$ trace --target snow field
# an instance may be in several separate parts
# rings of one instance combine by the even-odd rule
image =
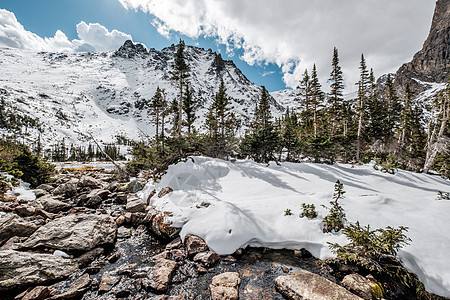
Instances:
[[[152,190],[170,186],[174,192],[162,198],[153,197],[151,204],[162,210],[173,212],[171,219],[174,226],[183,226],[181,233],[182,238],[189,233],[202,237],[214,251],[220,254],[230,254],[239,248],[249,245],[296,249],[305,248],[320,259],[332,257],[327,242],[345,244],[349,242],[342,233],[323,233],[321,221],[329,212],[320,205],[330,206],[336,180],[340,180],[344,184],[345,196],[341,203],[345,210],[349,224],[358,221],[364,226],[368,224],[373,228],[407,226],[410,230],[405,234],[412,239],[411,244],[398,251],[405,266],[418,275],[429,291],[444,296],[450,297],[450,241],[447,230],[450,226],[450,201],[436,199],[438,191],[450,192],[450,182],[437,176],[409,172],[400,170],[394,175],[383,173],[374,169],[371,165],[357,165],[339,164],[329,165],[306,163],[282,163],[281,167],[273,163],[268,166],[250,161],[239,160],[234,162],[202,157],[194,157],[186,162],[171,166],[159,183],[149,183],[140,194],[144,200]],[[315,204],[319,217],[313,220],[299,217],[302,203]],[[285,216],[285,209],[291,209],[293,216]]]

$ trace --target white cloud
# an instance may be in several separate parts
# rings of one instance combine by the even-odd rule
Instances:
[[[280,1],[263,0],[118,0],[125,8],[138,9],[156,16],[157,20],[152,24],[166,37],[172,30],[194,38],[201,35],[214,37],[230,51],[235,48],[243,49],[242,59],[250,64],[259,63],[276,63],[283,69],[285,84],[295,88],[305,68],[310,69],[315,62],[321,79],[324,84],[329,75],[333,46],[337,47],[340,53],[341,65],[351,90],[358,79],[358,66],[361,53],[364,53],[369,67],[373,67],[376,75],[394,71],[403,63],[409,61],[414,53],[419,50],[428,33],[435,1],[411,0],[339,0],[323,0],[319,1],[301,0],[286,0]]]
[[[13,13],[4,9],[0,9],[0,46],[16,48],[28,50],[41,51],[67,52],[78,51],[108,51],[117,49],[127,40],[132,38],[131,36],[116,30],[109,31],[103,26],[97,23],[86,24],[85,22],[80,22],[77,26],[77,31],[79,39],[69,40],[65,34],[58,29],[53,37],[49,37],[43,38],[25,29],[18,21]]]

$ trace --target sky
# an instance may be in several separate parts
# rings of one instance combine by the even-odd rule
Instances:
[[[296,87],[306,68],[310,71],[315,63],[324,91],[328,90],[333,48],[337,46],[347,92],[353,91],[358,80],[358,69],[361,53],[365,56],[368,67],[373,69],[377,77],[389,72],[394,72],[404,63],[408,62],[417,51],[421,49],[429,31],[435,4],[435,0],[314,0],[157,0],[0,0],[0,46],[39,51],[107,51],[116,50],[128,39],[145,44],[149,48],[162,49],[183,39],[188,44],[220,52],[224,59],[231,59],[253,83],[265,86],[270,91]]]

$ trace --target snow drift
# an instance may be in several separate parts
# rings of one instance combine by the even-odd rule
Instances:
[[[400,170],[394,175],[383,173],[374,169],[371,165],[357,165],[339,164],[329,165],[306,163],[284,163],[280,166],[272,163],[268,166],[248,161],[231,162],[203,157],[194,157],[185,163],[170,166],[168,171],[159,183],[149,183],[141,193],[142,198],[146,198],[151,190],[170,186],[174,192],[162,198],[153,197],[151,204],[174,214],[171,220],[175,226],[183,226],[181,236],[191,233],[202,237],[214,251],[220,254],[228,254],[248,245],[278,248],[306,248],[315,256],[322,259],[333,256],[326,242],[347,243],[346,237],[340,233],[323,234],[321,221],[328,211],[320,205],[329,205],[336,180],[341,180],[347,193],[342,203],[350,223],[358,221],[363,225],[370,224],[372,228],[406,226],[410,227],[407,235],[412,239],[412,243],[398,252],[405,266],[417,274],[430,292],[450,297],[450,258],[448,254],[450,243],[446,229],[450,228],[450,201],[436,199],[438,191],[450,191],[450,182],[437,176],[409,172]],[[319,217],[313,220],[299,217],[302,203],[315,204]],[[285,216],[285,209],[290,209],[294,215]]]

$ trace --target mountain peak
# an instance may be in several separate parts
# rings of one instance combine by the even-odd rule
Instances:
[[[116,56],[126,58],[133,58],[137,56],[141,56],[142,57],[148,54],[148,51],[142,44],[138,43],[133,43],[133,41],[129,40],[127,40],[116,52],[115,50],[114,56]]]

